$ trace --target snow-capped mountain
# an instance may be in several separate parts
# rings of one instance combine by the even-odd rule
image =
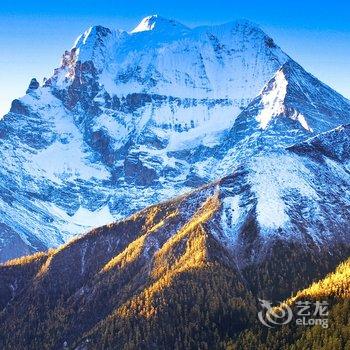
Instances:
[[[0,172],[0,260],[60,245],[73,236],[89,229],[127,216],[141,208],[175,196],[232,173],[244,163],[256,203],[257,218],[262,226],[286,232],[295,219],[291,215],[290,203],[306,199],[306,211],[324,219],[324,213],[316,204],[320,195],[314,187],[314,173],[287,148],[297,144],[310,148],[314,141],[305,141],[318,134],[350,122],[350,102],[308,73],[283,52],[261,29],[245,20],[216,26],[205,26],[192,29],[172,20],[150,15],[130,32],[111,30],[100,26],[92,27],[79,37],[71,50],[64,53],[61,66],[55,70],[53,76],[40,85],[35,79],[31,81],[25,96],[13,101],[10,112],[0,121],[0,157],[2,165]],[[325,176],[337,177],[341,183],[348,184],[346,163],[334,161],[333,168],[341,167],[341,172],[333,171],[330,164],[320,165],[319,171]],[[232,206],[224,220],[229,234],[235,226],[232,216],[235,211]],[[238,197],[226,205],[241,206]],[[324,239],[316,233],[309,236],[316,241]],[[329,201],[334,194],[322,193]],[[339,200],[335,205],[348,205]]]

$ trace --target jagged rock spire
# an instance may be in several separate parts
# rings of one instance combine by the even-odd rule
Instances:
[[[40,85],[36,78],[32,78],[29,85],[27,91],[26,89],[26,93],[29,93],[34,90],[38,89]]]

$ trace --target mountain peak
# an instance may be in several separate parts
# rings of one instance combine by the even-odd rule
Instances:
[[[260,111],[255,120],[260,123],[260,129],[266,129],[269,124],[278,117],[286,117],[297,122],[305,130],[309,132],[323,132],[331,129],[341,124],[347,123],[349,119],[349,102],[336,92],[306,71],[297,63],[291,59],[288,59],[275,74],[262,90],[259,99],[259,107]]]
[[[142,32],[158,30],[165,31],[169,30],[173,30],[174,28],[182,30],[187,30],[188,28],[182,24],[174,20],[165,18],[156,14],[154,15],[148,16],[141,20],[141,21],[131,32],[132,34]]]
[[[295,82],[294,76],[296,71],[301,77],[306,73],[301,72],[302,68],[296,63],[289,58],[275,74],[271,80],[266,84],[261,93],[261,105],[264,106],[256,118],[260,125],[260,129],[266,129],[273,119],[278,116],[287,116],[291,119],[298,121],[305,130],[312,132],[312,130],[305,119],[305,116],[294,109],[288,109],[288,101],[289,85]],[[299,84],[297,80],[295,84]]]
[[[29,93],[34,90],[38,89],[40,85],[36,78],[32,78],[29,85],[27,90],[26,93]]]
[[[249,28],[255,30],[263,31],[260,26],[256,23],[247,19],[243,18],[239,18],[235,19],[223,24],[214,25],[214,27],[220,26],[218,27],[226,26],[234,28]]]
[[[113,45],[125,35],[127,35],[125,31],[119,30],[113,30],[103,26],[99,25],[95,25],[86,30],[83,34],[78,37],[73,46],[71,53],[73,54],[74,62],[79,61],[83,62],[88,61],[93,61],[96,69],[102,69],[106,64],[104,56]]]
[[[89,42],[95,42],[96,38],[108,36],[106,35],[111,34],[111,30],[108,28],[104,27],[100,25],[94,25],[96,26],[92,26],[86,30],[83,34],[79,36],[74,44],[74,47],[80,47],[81,45],[85,45]]]

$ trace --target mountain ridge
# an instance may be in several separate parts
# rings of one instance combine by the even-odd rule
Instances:
[[[1,158],[4,165],[0,172],[2,184],[0,206],[3,243],[1,260],[42,249],[62,244],[74,235],[83,233],[91,228],[123,218],[144,207],[186,192],[229,174],[243,162],[260,154],[281,151],[314,135],[350,121],[350,103],[306,72],[278,48],[268,36],[250,24],[240,22],[192,29],[185,34],[163,32],[156,37],[149,31],[132,34],[117,32],[98,26],[91,29],[79,38],[71,51],[64,53],[61,67],[41,87],[33,81],[26,96],[13,102],[11,111],[0,123]],[[282,86],[274,83],[276,72],[283,72]],[[85,55],[89,60],[78,60]]]
[[[224,348],[220,343],[234,338],[247,327],[253,326],[257,308],[257,297],[277,299],[282,296],[286,297],[322,277],[348,256],[350,247],[340,244],[339,240],[322,247],[309,242],[307,247],[294,238],[294,242],[279,238],[277,229],[274,244],[265,241],[255,242],[254,231],[258,229],[253,220],[243,226],[240,235],[241,247],[249,252],[242,255],[254,257],[249,263],[242,264],[242,256],[238,249],[239,245],[228,246],[218,232],[218,215],[229,215],[225,209],[225,199],[230,198],[227,187],[240,187],[239,179],[240,173],[173,200],[149,207],[123,221],[96,229],[84,236],[76,239],[55,250],[8,262],[0,266],[0,319],[5,326],[0,332],[0,344],[5,347],[35,348],[39,345],[49,348],[93,348],[103,344],[104,348],[139,346],[142,342],[148,347],[157,345],[165,348],[188,347],[188,341],[198,344],[202,342],[217,348]],[[168,323],[178,331],[174,334],[165,328]],[[192,323],[203,326],[203,332],[198,333]],[[180,317],[182,322],[169,321]],[[198,307],[202,310],[208,310],[207,314],[198,311]],[[327,253],[327,248],[332,250],[332,254]],[[31,336],[34,329],[37,337]]]

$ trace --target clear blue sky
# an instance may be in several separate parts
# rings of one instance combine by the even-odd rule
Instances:
[[[0,0],[0,114],[7,112],[12,99],[23,95],[31,78],[36,77],[41,81],[44,76],[50,76],[54,68],[58,66],[63,51],[71,47],[76,37],[91,25],[99,24],[113,28],[130,30],[144,17],[151,14],[159,14],[168,18],[174,18],[190,26],[222,23],[241,18],[248,19],[258,24],[291,56],[309,71],[350,99],[350,4],[345,1],[315,1],[304,0],[276,1],[272,0],[262,1],[249,0],[243,1],[224,1],[218,0],[204,1],[179,0],[170,2],[160,1],[145,1],[137,0],[131,1],[89,0],[80,1],[66,0],[38,0],[32,1]]]

